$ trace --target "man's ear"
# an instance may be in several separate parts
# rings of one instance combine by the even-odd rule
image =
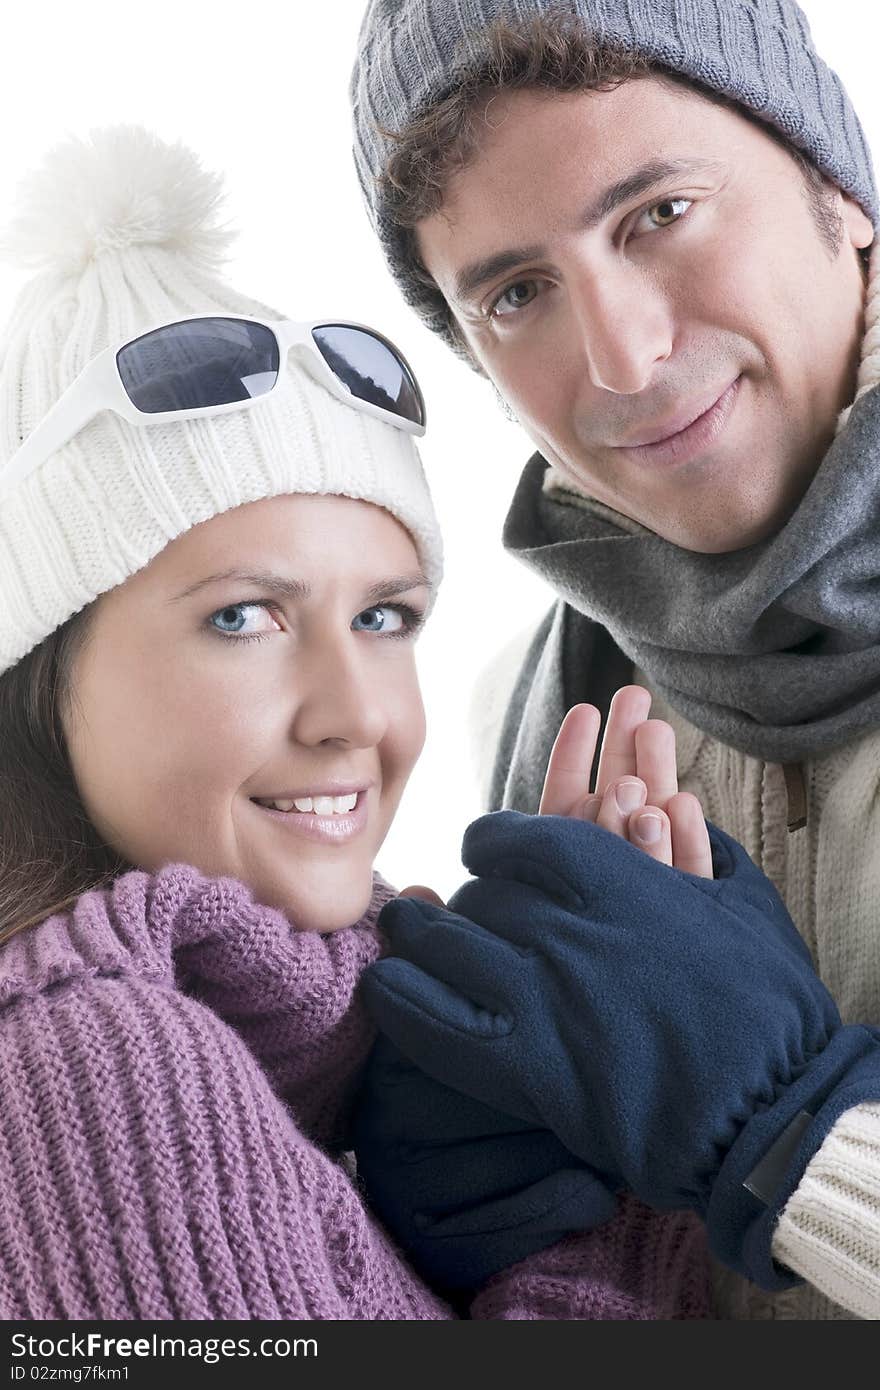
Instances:
[[[840,212],[846,231],[847,238],[852,246],[857,249],[864,249],[872,244],[875,234],[875,229],[869,218],[862,208],[854,199],[838,191],[838,196],[840,200]]]

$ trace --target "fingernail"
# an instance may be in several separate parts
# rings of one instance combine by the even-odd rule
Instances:
[[[660,817],[654,814],[647,813],[637,819],[635,826],[635,832],[638,838],[645,844],[655,844],[660,840],[662,833],[662,822]]]
[[[621,814],[627,815],[637,809],[643,802],[645,793],[643,785],[636,781],[625,781],[616,785],[614,793],[616,803]]]

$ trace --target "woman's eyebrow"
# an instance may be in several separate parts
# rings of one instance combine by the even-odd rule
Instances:
[[[236,568],[231,568],[202,578],[170,598],[168,602],[177,602],[210,585],[222,582],[232,581],[253,585],[287,597],[302,598],[309,596],[310,587],[300,580],[285,577],[266,571],[247,571]]]
[[[423,587],[431,591],[433,587],[428,577],[421,573],[416,573],[409,575],[391,578],[372,585],[366,591],[368,599],[373,602],[379,602],[416,588]]]
[[[302,580],[283,576],[267,571],[248,571],[232,568],[200,579],[170,598],[168,602],[177,602],[212,584],[233,581],[254,586],[283,597],[298,599],[308,598],[312,592],[310,586]],[[372,601],[378,601],[417,587],[432,587],[427,577],[421,572],[380,581],[366,589],[367,598]]]

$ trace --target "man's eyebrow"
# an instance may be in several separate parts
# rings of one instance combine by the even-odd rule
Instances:
[[[720,167],[716,160],[679,160],[653,161],[630,173],[605,188],[584,211],[578,221],[578,226],[585,230],[591,229],[622,204],[642,194],[670,178],[695,173],[716,170]],[[541,258],[545,253],[545,248],[537,244],[506,249],[465,266],[454,277],[453,288],[456,299],[465,303],[486,283],[526,261]]]
[[[234,582],[250,585],[283,597],[298,599],[309,598],[311,591],[310,586],[301,580],[282,576],[268,571],[247,571],[233,568],[201,578],[168,600],[170,602],[176,602],[188,597],[203,588],[221,582]],[[378,602],[418,587],[432,588],[430,581],[424,574],[417,572],[380,581],[366,589],[366,598],[371,602]]]
[[[538,259],[544,253],[541,246],[535,244],[530,246],[516,247],[494,254],[472,263],[456,273],[453,283],[454,298],[459,302],[466,303],[486,284],[526,261]]]
[[[684,175],[715,170],[720,167],[717,161],[695,159],[681,160],[652,161],[606,188],[582,214],[579,225],[586,230],[592,228],[622,204],[641,195],[659,183]]]

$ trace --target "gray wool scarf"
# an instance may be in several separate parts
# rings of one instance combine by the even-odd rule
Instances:
[[[857,400],[793,515],[780,531],[762,543],[727,554],[700,554],[676,546],[642,528],[634,532],[615,524],[613,511],[580,506],[564,493],[543,487],[548,464],[535,454],[524,470],[505,523],[504,547],[550,584],[561,600],[535,635],[510,703],[496,763],[493,803],[534,810],[552,740],[567,707],[584,699],[605,708],[614,688],[628,681],[634,662],[669,704],[700,730],[747,754],[784,764],[835,748],[880,725],[880,389],[874,387]]]

